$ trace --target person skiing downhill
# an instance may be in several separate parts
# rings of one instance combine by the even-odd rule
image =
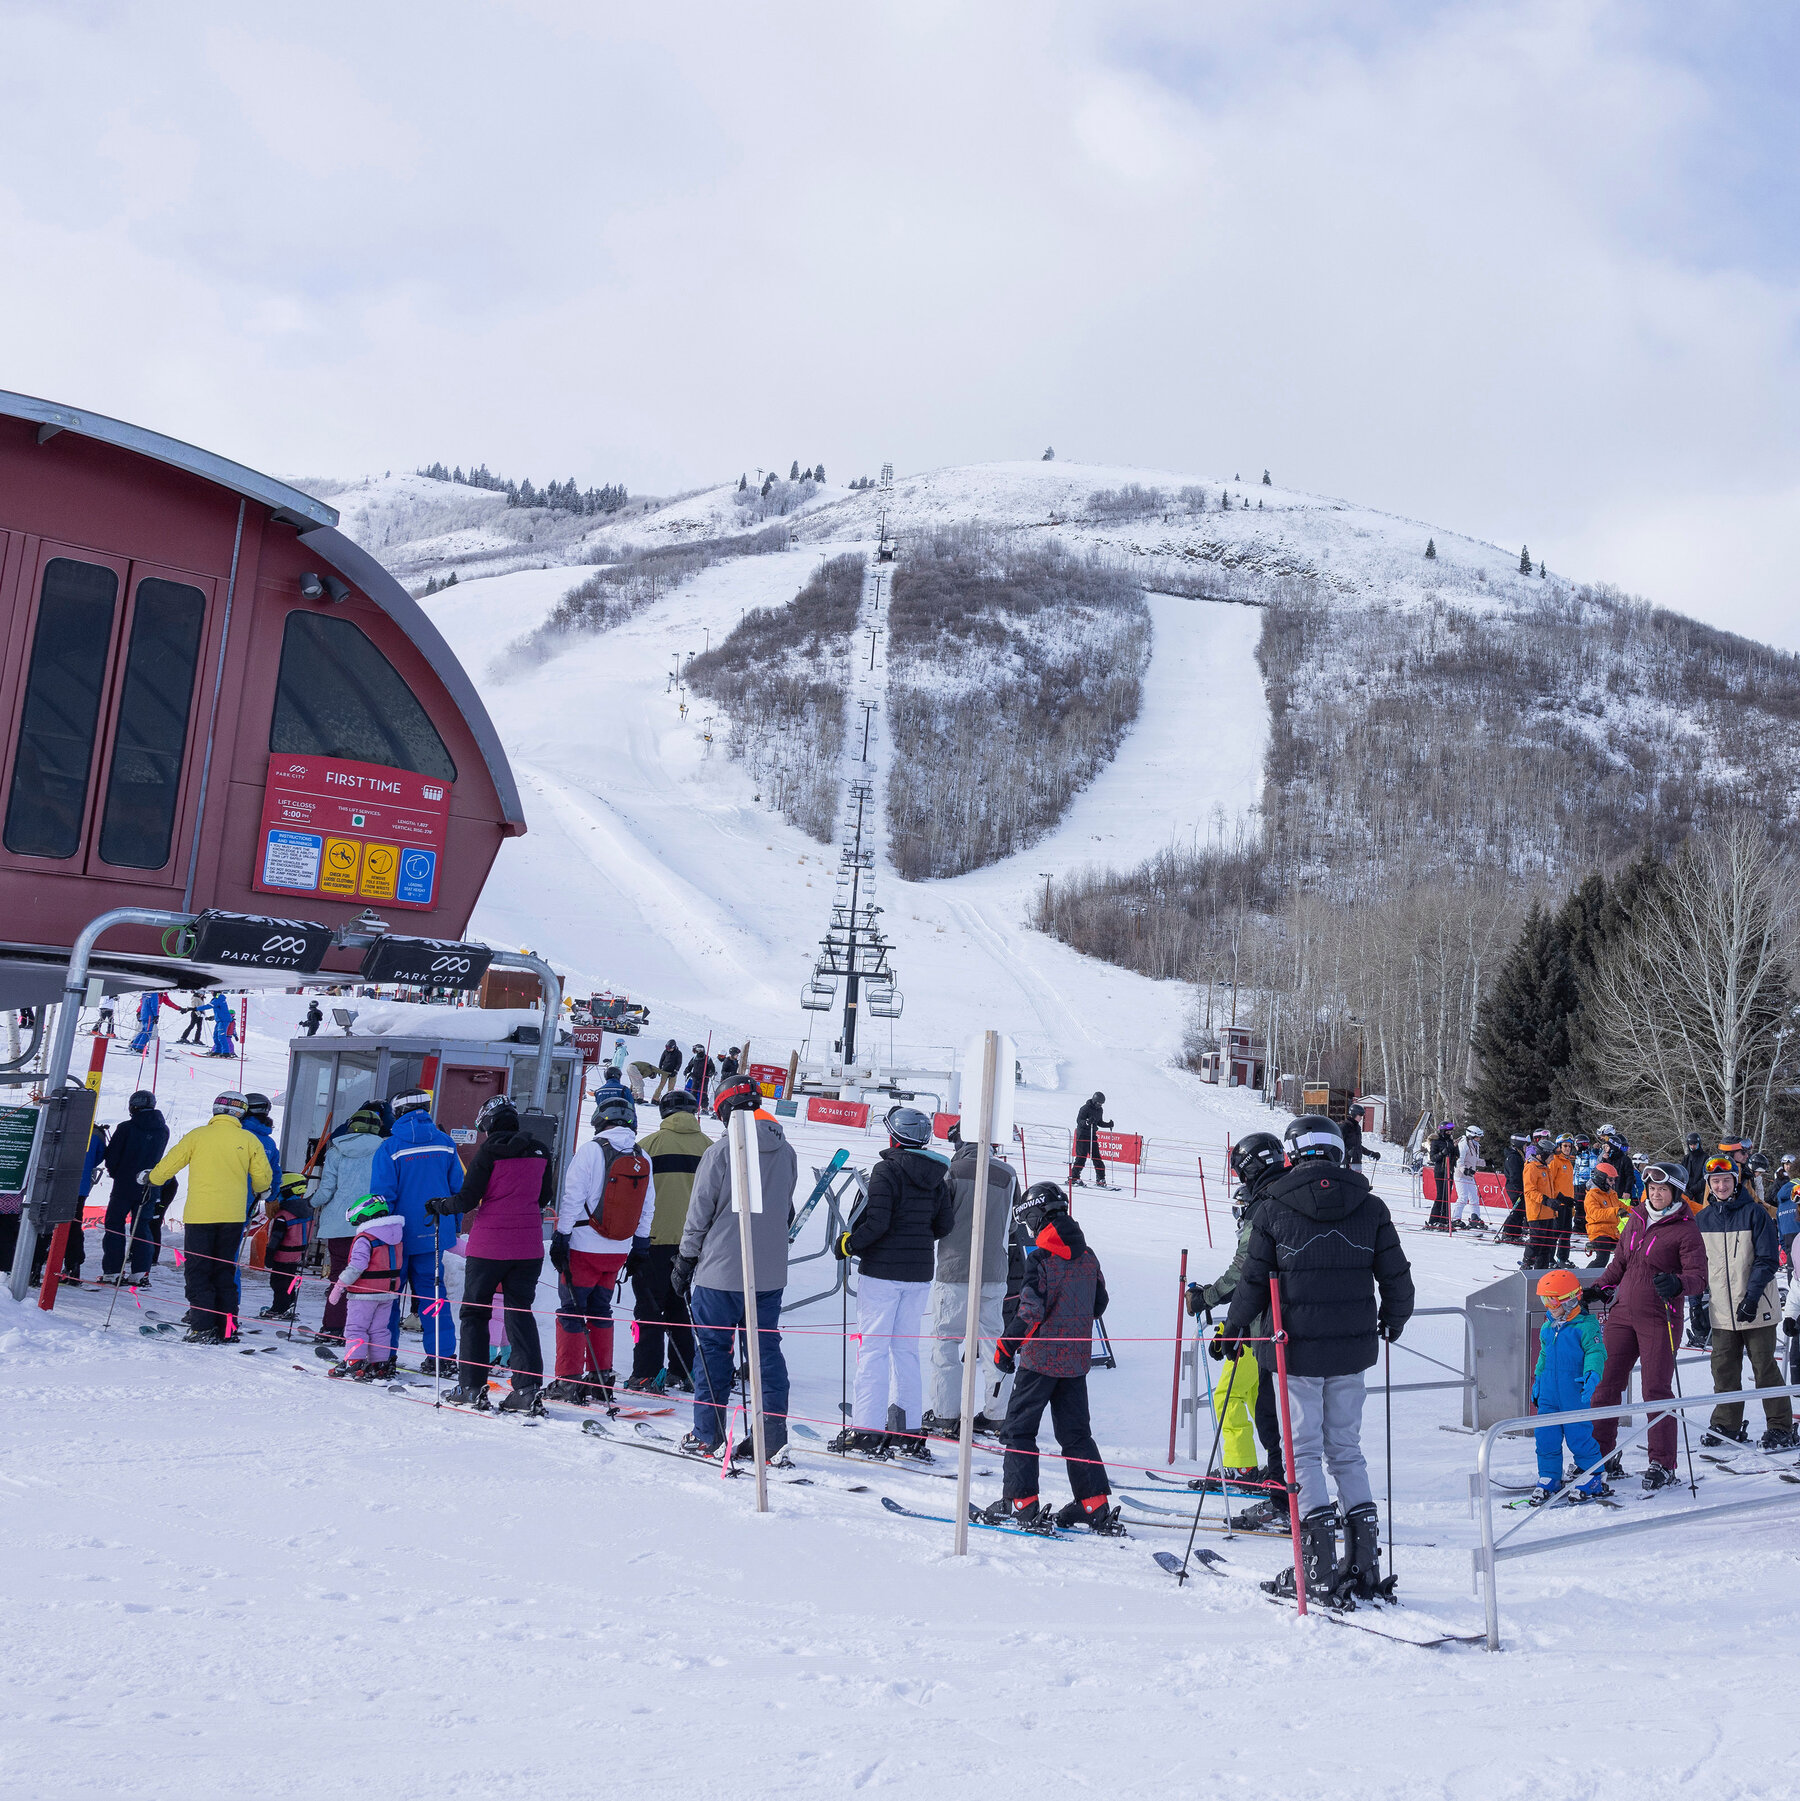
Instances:
[[[1389,1591],[1379,1572],[1379,1520],[1360,1443],[1365,1371],[1377,1361],[1379,1342],[1397,1340],[1415,1305],[1410,1267],[1387,1209],[1363,1177],[1342,1167],[1343,1141],[1336,1124],[1320,1114],[1294,1118],[1284,1134],[1292,1166],[1270,1184],[1259,1205],[1249,1248],[1221,1337],[1229,1345],[1246,1339],[1267,1302],[1272,1277],[1280,1281],[1294,1459],[1299,1488],[1303,1567],[1309,1593],[1334,1599],[1372,1598]],[[1337,1558],[1338,1509],[1331,1504],[1325,1471],[1328,1464],[1345,1514],[1346,1558],[1341,1570]],[[1293,1593],[1294,1573],[1285,1570],[1270,1592]]]
[[[614,1390],[612,1294],[616,1280],[632,1255],[647,1247],[656,1204],[652,1165],[637,1143],[635,1105],[622,1089],[602,1088],[589,1119],[595,1136],[576,1151],[565,1174],[550,1255],[559,1277],[555,1380],[545,1396],[585,1406],[591,1402],[610,1407]]]
[[[1108,1506],[1111,1485],[1091,1429],[1087,1377],[1092,1361],[1093,1321],[1105,1313],[1108,1301],[1103,1272],[1057,1184],[1036,1183],[1019,1202],[1018,1217],[1031,1244],[1016,1317],[995,1350],[998,1367],[1017,1372],[1001,1439],[1005,1447],[1002,1497],[983,1512],[984,1521],[1032,1531],[1083,1526],[1108,1536],[1124,1535],[1118,1506]],[[1047,1406],[1074,1498],[1055,1514],[1039,1497],[1038,1429]]]
[[[1082,1178],[1087,1162],[1091,1157],[1094,1167],[1094,1186],[1104,1188],[1108,1186],[1105,1169],[1097,1144],[1097,1134],[1100,1129],[1112,1130],[1113,1122],[1102,1117],[1106,1096],[1096,1091],[1078,1110],[1074,1135],[1075,1158],[1070,1177],[1071,1187],[1084,1185]]]
[[[884,1121],[889,1139],[869,1177],[865,1203],[853,1226],[838,1237],[838,1257],[858,1259],[857,1317],[858,1345],[852,1422],[834,1442],[834,1448],[878,1454],[889,1447],[925,1461],[931,1460],[922,1426],[921,1333],[934,1267],[934,1245],[951,1232],[955,1217],[954,1193],[943,1161],[928,1152],[933,1120],[920,1110],[900,1103],[889,1110]]]

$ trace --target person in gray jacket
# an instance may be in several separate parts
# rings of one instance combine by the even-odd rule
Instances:
[[[349,1210],[371,1192],[371,1165],[383,1141],[381,1115],[372,1105],[357,1109],[341,1132],[329,1141],[323,1158],[321,1179],[312,1199],[318,1236],[327,1250],[329,1276],[333,1280],[343,1272],[356,1239],[348,1218]],[[341,1299],[335,1304],[327,1300],[314,1354],[323,1360],[337,1362],[337,1347],[343,1343],[347,1302]]]
[[[727,1412],[733,1395],[737,1336],[747,1315],[738,1221],[732,1207],[729,1132],[730,1115],[741,1108],[754,1110],[762,1190],[762,1213],[751,1215],[751,1248],[765,1420],[765,1446],[769,1461],[786,1465],[789,1377],[780,1341],[779,1318],[787,1271],[788,1235],[798,1166],[796,1156],[775,1119],[759,1109],[760,1089],[745,1076],[724,1083],[714,1101],[715,1114],[728,1129],[699,1159],[671,1284],[689,1303],[697,1353],[693,1426],[680,1448],[692,1455],[749,1455],[749,1439],[728,1452]]]
[[[958,1142],[949,1169],[955,1213],[951,1231],[936,1244],[934,1277],[929,1300],[930,1366],[928,1376],[928,1405],[921,1430],[930,1437],[960,1437],[964,1334],[967,1326],[972,1228],[978,1145]],[[980,1368],[973,1428],[996,1435],[1005,1419],[1012,1378],[995,1367],[995,1350],[1002,1333],[1008,1268],[1006,1236],[1019,1188],[1017,1174],[995,1151],[989,1162],[979,1313]]]

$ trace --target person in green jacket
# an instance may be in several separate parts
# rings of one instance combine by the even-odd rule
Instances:
[[[648,1246],[633,1250],[624,1267],[633,1283],[637,1335],[626,1392],[692,1392],[693,1339],[686,1302],[672,1287],[672,1273],[700,1160],[712,1143],[698,1123],[696,1097],[683,1088],[666,1092],[657,1104],[664,1124],[639,1141],[639,1149],[650,1159],[655,1204]]]

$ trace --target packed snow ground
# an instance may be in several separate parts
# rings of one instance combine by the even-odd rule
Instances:
[[[540,1427],[445,1414],[408,1398],[326,1382],[311,1354],[258,1331],[241,1355],[140,1336],[138,1302],[82,1288],[47,1315],[0,1301],[6,1421],[0,1487],[11,1498],[0,1760],[8,1791],[37,1796],[314,1795],[371,1783],[445,1796],[587,1792],[823,1796],[858,1790],[1340,1796],[1787,1795],[1790,1733],[1769,1669],[1788,1650],[1800,1579],[1787,1517],[1756,1516],[1505,1567],[1500,1586],[1508,1656],[1424,1651],[1281,1612],[1244,1580],[1204,1575],[1178,1591],[1149,1559],[1185,1535],[1136,1521],[1126,1542],[1029,1543],[975,1533],[967,1561],[949,1556],[950,1528],[887,1516],[878,1494],[937,1511],[948,1482],[801,1459],[811,1487],[776,1482],[768,1518],[754,1515],[750,1483],[582,1436],[570,1409]],[[989,1024],[1013,1032],[1031,1079],[1018,1110],[1031,1130],[1066,1129],[1081,1097],[1102,1087],[1119,1128],[1147,1134],[1156,1164],[1137,1195],[1082,1193],[1079,1210],[1116,1296],[1107,1320],[1120,1365],[1091,1379],[1097,1436],[1119,1482],[1166,1458],[1178,1259],[1211,1276],[1229,1255],[1216,1171],[1225,1136],[1276,1122],[1248,1095],[1206,1088],[1173,1065],[1186,997],[1043,940],[1021,924],[1041,872],[1140,856],[1253,799],[1265,721],[1248,610],[1163,599],[1140,725],[1054,835],[1018,859],[953,883],[881,882],[906,1007],[897,1045],[955,1047]],[[836,858],[773,817],[666,684],[672,657],[798,589],[824,545],[711,569],[626,626],[487,694],[524,789],[532,831],[503,850],[475,929],[650,1002],[646,1048],[670,1033],[785,1055],[805,1026],[796,998],[827,916]],[[1394,1398],[1394,1510],[1407,1623],[1474,1632],[1467,1477],[1475,1456],[1452,1391]],[[549,608],[572,577],[552,569],[470,583],[429,604],[469,667]],[[174,1127],[192,1126],[239,1068],[172,1047],[144,1065],[117,1044],[102,1089],[107,1121],[152,1068]],[[843,1346],[835,1298],[789,1317],[794,1415],[826,1433],[836,1424]],[[1453,1306],[1510,1262],[1488,1246],[1407,1234],[1422,1306]],[[254,996],[243,1083],[280,1096],[299,997]],[[1406,1335],[1407,1350],[1461,1366],[1456,1320],[1425,1319]],[[1206,1538],[1244,1576],[1278,1568],[1281,1542]],[[803,1167],[844,1141],[865,1162],[874,1139],[797,1126]],[[1701,1504],[1777,1487],[1702,1465]],[[144,1309],[179,1316],[173,1240]],[[1420,1218],[1390,1157],[1380,1182],[1409,1226]],[[1211,1249],[1188,1156],[1213,1171]],[[1379,1399],[1365,1434],[1378,1493],[1385,1485]],[[790,1294],[825,1286],[824,1257],[795,1270]],[[1430,1379],[1431,1365],[1397,1353],[1394,1380]],[[1526,1441],[1504,1451],[1502,1475],[1527,1479]],[[554,1299],[546,1284],[537,1307],[547,1345]]]

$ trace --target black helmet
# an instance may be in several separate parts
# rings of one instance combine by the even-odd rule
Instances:
[[[1104,1104],[1106,1098],[1103,1092],[1096,1091],[1091,1098],[1093,1102],[1097,1103]]]
[[[497,1095],[485,1102],[477,1115],[476,1128],[487,1134],[518,1131],[520,1122],[518,1112],[507,1095]]]
[[[391,1115],[396,1120],[409,1113],[420,1111],[429,1112],[432,1104],[432,1094],[427,1088],[417,1088],[400,1093],[390,1100]]]
[[[1351,1102],[1347,1109],[1347,1116],[1351,1118],[1360,1119],[1364,1116],[1365,1109],[1360,1102]]]
[[[1024,1227],[1029,1237],[1034,1240],[1045,1224],[1053,1215],[1068,1212],[1068,1201],[1063,1189],[1053,1182],[1041,1182],[1028,1189],[1015,1205],[1013,1211],[1014,1221]]]
[[[1268,1132],[1256,1132],[1232,1146],[1230,1168],[1245,1186],[1253,1188],[1272,1174],[1285,1167],[1285,1154],[1280,1140]]]
[[[674,1089],[664,1094],[656,1104],[662,1117],[666,1120],[672,1113],[681,1112],[696,1114],[698,1110],[696,1097],[685,1089]]]
[[[1293,1119],[1286,1129],[1284,1136],[1292,1161],[1296,1164],[1307,1158],[1321,1158],[1341,1164],[1344,1158],[1344,1142],[1342,1133],[1337,1124],[1324,1115],[1308,1114]]]
[[[272,1102],[267,1095],[257,1092],[251,1092],[245,1095],[244,1117],[258,1119],[266,1124],[272,1121]]]
[[[918,1109],[902,1103],[891,1107],[883,1119],[884,1126],[893,1142],[906,1148],[922,1148],[930,1144],[933,1133],[933,1121],[929,1115]]]
[[[746,1075],[731,1078],[722,1084],[715,1098],[713,1108],[715,1117],[722,1121],[727,1120],[733,1112],[743,1108],[755,1109],[760,1106],[762,1098],[760,1086]]]
[[[139,1090],[132,1093],[128,1102],[128,1113],[136,1114],[153,1110],[156,1105],[156,1095],[150,1090]]]
[[[635,1131],[637,1123],[635,1103],[622,1089],[602,1090],[596,1097],[589,1122],[596,1131],[613,1127],[624,1127]]]
[[[1686,1135],[1685,1142],[1686,1148],[1690,1151],[1699,1149],[1703,1141],[1701,1135],[1697,1132],[1690,1132]]]

